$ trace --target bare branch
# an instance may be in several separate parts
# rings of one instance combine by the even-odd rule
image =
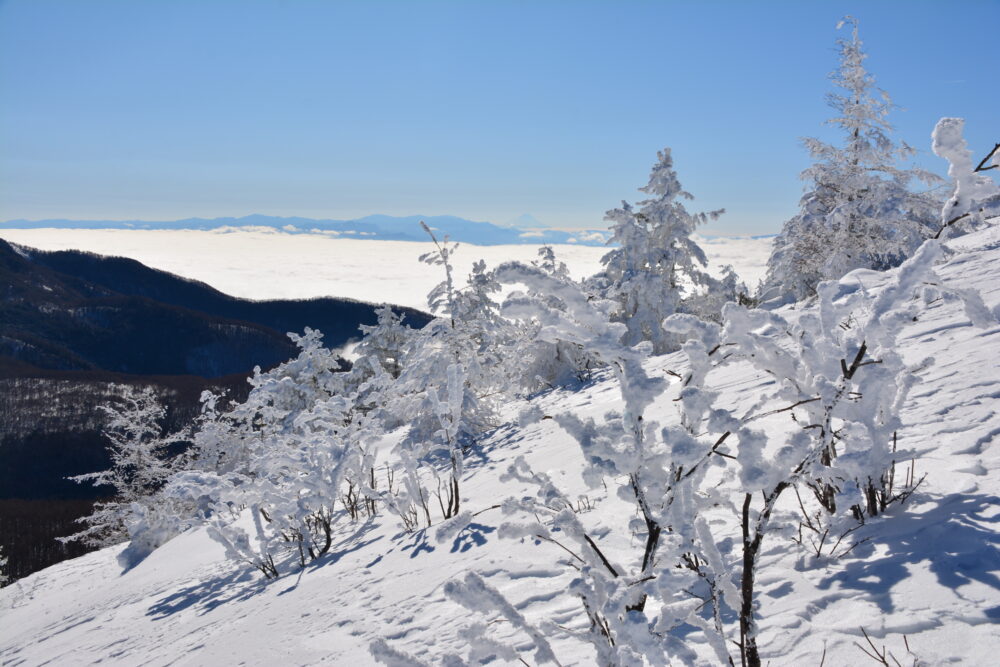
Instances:
[[[984,167],[984,166],[1000,148],[1000,142],[993,147],[993,148],[988,155],[985,156],[975,169],[974,172],[987,171],[985,170],[996,169],[999,165],[994,164],[988,167]]]

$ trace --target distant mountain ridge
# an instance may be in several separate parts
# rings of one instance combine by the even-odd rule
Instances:
[[[265,227],[289,233],[319,232],[346,238],[405,241],[428,241],[427,237],[418,224],[423,221],[442,237],[447,236],[455,241],[479,245],[538,244],[571,244],[603,246],[609,235],[607,231],[593,230],[569,231],[541,228],[533,224],[525,228],[498,225],[488,222],[473,221],[453,216],[422,216],[418,215],[399,217],[378,214],[350,220],[317,219],[253,214],[241,217],[193,218],[171,221],[150,221],[132,220],[126,221],[53,219],[32,221],[20,219],[0,223],[0,229],[26,229],[49,228],[76,229],[209,230],[228,228]],[[534,217],[524,214],[517,220],[534,221]]]

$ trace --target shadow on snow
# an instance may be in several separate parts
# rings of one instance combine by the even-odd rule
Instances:
[[[930,508],[921,512],[901,512],[880,525],[873,526],[876,535],[873,546],[880,545],[888,550],[883,556],[873,559],[848,561],[842,570],[822,580],[818,587],[826,590],[837,584],[843,589],[856,590],[865,593],[887,614],[895,609],[891,594],[894,586],[912,576],[907,566],[926,562],[940,585],[952,590],[976,581],[1000,591],[1000,578],[996,574],[1000,569],[1000,518],[1000,498],[992,495],[959,494],[934,500]],[[1000,618],[1000,606],[983,611],[990,618]]]

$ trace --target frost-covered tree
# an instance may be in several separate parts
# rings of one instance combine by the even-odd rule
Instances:
[[[836,113],[827,123],[844,132],[843,145],[836,146],[812,137],[802,140],[815,163],[801,174],[808,184],[797,214],[783,225],[768,263],[768,273],[760,294],[763,301],[784,302],[812,297],[819,282],[837,278],[856,268],[885,269],[899,264],[936,231],[937,200],[928,193],[913,192],[914,181],[930,184],[940,179],[924,170],[900,168],[899,164],[916,152],[904,143],[896,144],[891,137],[892,127],[886,118],[893,107],[888,94],[875,87],[875,80],[865,67],[866,54],[859,36],[857,20],[849,16],[837,26],[851,26],[851,38],[837,40],[841,64],[829,77],[840,90],[828,95],[828,104]]]
[[[212,536],[224,545],[230,557],[258,568],[267,576],[277,576],[281,561],[290,558],[302,565],[331,549],[336,504],[361,503],[374,497],[369,437],[376,421],[368,409],[358,409],[360,394],[371,395],[370,385],[390,376],[376,358],[368,358],[368,379],[349,382],[336,354],[322,345],[322,333],[308,328],[303,336],[290,335],[301,350],[296,357],[268,371],[257,369],[249,381],[252,388],[246,400],[225,407],[219,395],[203,394],[203,412],[192,438],[194,444],[186,470],[177,470],[150,502],[137,507],[128,525],[130,544],[120,558],[126,567],[138,562],[156,547],[193,524],[208,524]],[[350,487],[353,501],[344,500],[344,488]]]
[[[71,477],[73,481],[113,488],[114,499],[96,504],[93,513],[79,520],[87,527],[83,530],[60,540],[65,541],[80,541],[91,546],[105,546],[121,542],[128,537],[128,524],[142,509],[156,504],[156,494],[181,462],[181,458],[170,447],[188,438],[186,433],[167,434],[162,426],[166,411],[152,388],[146,387],[139,389],[131,388],[126,392],[120,405],[106,405],[99,408],[108,416],[103,432],[108,441],[108,451],[111,465],[107,470]]]
[[[611,222],[612,237],[607,242],[619,245],[601,258],[605,269],[595,280],[604,296],[615,302],[613,320],[626,325],[623,343],[632,345],[650,340],[657,355],[677,348],[679,342],[661,328],[662,320],[676,312],[690,312],[693,302],[718,285],[705,271],[707,257],[691,236],[697,226],[722,214],[723,210],[690,214],[680,200],[693,198],[679,183],[669,147],[659,152],[647,184],[639,189],[651,198],[638,202],[638,209],[623,201],[621,207],[607,212],[605,219]]]
[[[223,544],[232,558],[250,563],[269,576],[277,576],[281,556],[288,555],[301,566],[329,551],[333,542],[333,528],[337,520],[346,516],[335,511],[348,482],[359,488],[362,495],[375,494],[368,481],[372,460],[368,450],[371,418],[363,413],[351,411],[351,397],[334,396],[318,400],[295,414],[294,426],[270,438],[268,444],[250,459],[246,476],[209,474],[176,477],[168,488],[183,497],[192,483],[212,492],[214,507],[209,520],[210,534]],[[240,517],[245,507],[252,521],[250,531]]]
[[[370,397],[369,384],[389,376],[375,359],[367,359],[372,375],[353,392],[343,389],[354,385],[339,382],[341,374],[331,376],[337,364],[335,355],[321,346],[319,332],[311,331],[295,338],[301,349],[298,357],[252,378],[253,388],[246,400],[224,411],[215,408],[212,395],[195,439],[196,446],[194,466],[173,476],[161,494],[189,510],[191,520],[209,525],[209,534],[224,546],[231,559],[251,565],[269,577],[277,577],[283,562],[291,561],[301,566],[327,553],[333,545],[333,529],[338,520],[357,518],[360,507],[371,509],[376,494],[373,476],[374,458],[370,451],[371,439],[384,432],[372,409],[357,409],[360,393]],[[151,524],[146,531],[154,535],[161,529]]]
[[[932,269],[942,250],[936,241],[927,241],[874,297],[859,284],[828,282],[819,284],[817,309],[790,320],[777,313],[728,305],[724,312],[724,325],[716,336],[701,332],[685,344],[693,367],[690,384],[680,395],[686,421],[697,424],[700,415],[715,414],[696,430],[705,435],[719,433],[732,445],[726,463],[727,476],[710,493],[728,493],[742,539],[739,561],[733,569],[740,572],[739,607],[739,644],[744,665],[756,667],[762,664],[757,638],[755,586],[764,540],[782,528],[775,511],[783,495],[794,490],[813,496],[822,511],[812,517],[799,497],[803,525],[817,533],[818,555],[828,535],[833,550],[856,523],[882,513],[888,505],[905,499],[914,487],[895,483],[895,465],[915,455],[896,448],[902,404],[917,378],[899,355],[897,340],[904,324],[912,322],[924,305],[939,298],[961,299],[972,322],[981,327],[996,321],[977,293],[947,288]],[[738,420],[728,407],[715,405],[707,373],[695,371],[712,352],[725,348],[727,364],[742,360],[776,380]],[[753,430],[756,423],[790,416],[791,429],[771,428],[766,432]],[[724,535],[709,531],[698,534],[696,540],[720,543]],[[667,328],[688,328],[687,323],[674,321]]]
[[[413,330],[403,324],[404,315],[396,314],[390,306],[384,305],[376,309],[377,325],[360,325],[363,336],[362,340],[354,350],[360,359],[366,357],[376,360],[393,379],[398,378],[402,370],[402,361]]]
[[[221,397],[209,394],[202,395],[202,419],[194,435],[194,451],[196,467],[223,473],[246,473],[249,463],[271,445],[275,439],[295,429],[295,420],[300,412],[342,391],[344,381],[341,360],[337,354],[322,345],[322,333],[307,327],[303,335],[289,334],[300,350],[297,356],[266,372],[257,367],[248,381],[252,388],[247,399],[226,409],[221,409]]]
[[[972,154],[963,136],[964,118],[942,118],[937,124],[932,135],[932,147],[935,154],[949,161],[949,175],[955,184],[952,195],[945,203],[941,212],[941,226],[938,236],[948,228],[951,234],[982,226],[987,218],[1000,215],[1000,186],[984,172],[1000,168],[1000,144],[996,144],[990,152],[974,167]]]
[[[528,286],[528,294],[557,296],[560,308],[553,308],[542,297],[514,296],[504,306],[505,315],[538,322],[540,339],[577,343],[600,361],[616,376],[625,408],[598,421],[569,414],[553,415],[555,421],[579,442],[585,461],[584,480],[592,487],[615,484],[619,496],[635,508],[623,517],[622,532],[640,537],[633,554],[607,554],[573,510],[572,505],[547,475],[530,470],[523,460],[516,461],[506,476],[536,488],[534,497],[508,499],[501,507],[511,519],[501,527],[501,535],[510,538],[530,537],[552,542],[574,554],[580,574],[571,589],[579,598],[590,629],[579,635],[593,646],[601,665],[662,664],[668,654],[690,658],[692,654],[671,632],[686,624],[702,629],[723,663],[730,661],[722,624],[721,590],[728,589],[734,601],[737,595],[714,544],[694,540],[696,533],[705,531],[694,490],[715,461],[721,441],[700,451],[693,437],[695,425],[662,428],[644,414],[668,387],[663,378],[649,377],[641,364],[650,346],[633,346],[621,342],[626,324],[609,321],[603,305],[588,298],[577,286],[560,282],[534,267],[507,263],[497,269],[499,280]],[[492,606],[509,607],[493,593],[478,600],[464,592],[477,582],[468,579],[446,591],[453,599],[474,611],[485,612]],[[523,620],[515,622],[531,637],[540,656],[549,654],[550,649]],[[689,591],[705,588],[706,599],[695,599]],[[699,612],[707,606],[713,610],[707,621]]]

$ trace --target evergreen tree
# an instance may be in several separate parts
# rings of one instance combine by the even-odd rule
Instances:
[[[931,183],[940,179],[923,170],[898,168],[897,164],[916,152],[904,143],[895,144],[890,136],[893,128],[886,119],[893,105],[888,95],[878,88],[863,64],[867,57],[862,47],[856,19],[848,16],[837,27],[852,26],[851,38],[837,40],[841,64],[829,77],[842,92],[830,93],[827,104],[837,113],[826,122],[844,131],[844,143],[841,148],[810,137],[802,141],[816,162],[801,174],[809,184],[800,202],[800,212],[786,222],[775,242],[761,296],[764,301],[785,302],[813,296],[820,281],[839,278],[857,267],[882,270],[899,264],[936,231],[935,218],[940,205],[930,194],[913,192],[909,186],[915,180]]]
[[[679,199],[694,199],[679,184],[669,147],[658,153],[658,160],[652,169],[648,184],[639,190],[652,196],[638,204],[638,211],[624,201],[621,207],[607,212],[605,219],[613,223],[610,242],[620,245],[602,258],[605,270],[598,278],[605,296],[617,304],[611,318],[627,326],[622,342],[630,347],[642,341],[652,341],[654,353],[664,353],[677,348],[677,341],[660,326],[664,319],[675,312],[686,312],[688,304],[716,286],[716,281],[702,270],[707,264],[707,257],[691,236],[697,226],[722,214],[723,210],[691,214]]]

